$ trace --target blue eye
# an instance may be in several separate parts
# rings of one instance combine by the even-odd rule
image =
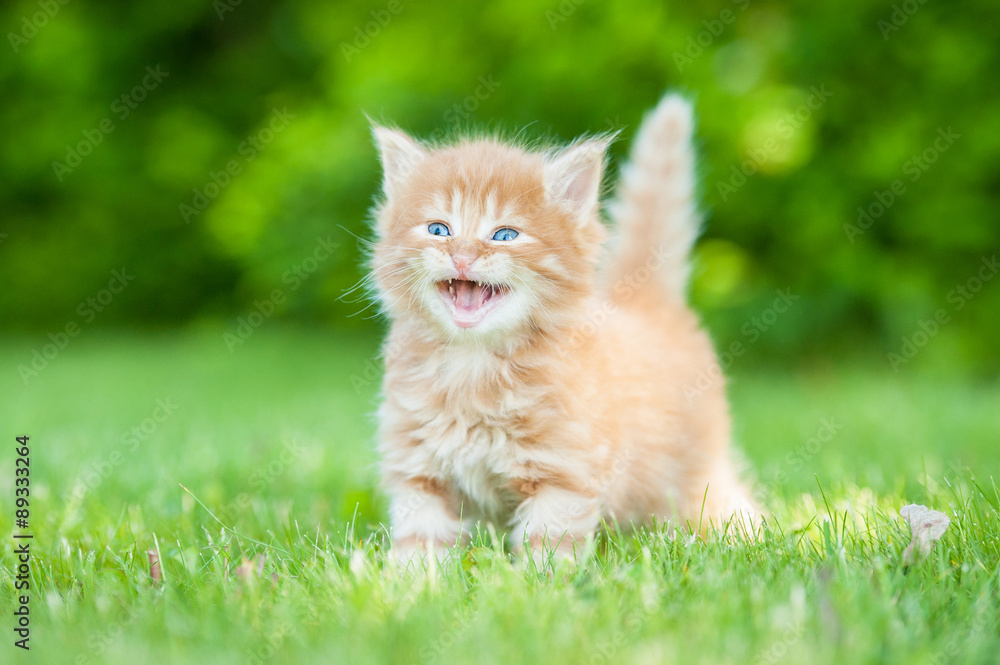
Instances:
[[[510,241],[519,236],[519,232],[513,229],[505,227],[496,231],[492,239],[496,241]]]
[[[443,223],[438,222],[434,222],[429,224],[427,228],[429,233],[432,235],[445,237],[451,235],[448,226]]]

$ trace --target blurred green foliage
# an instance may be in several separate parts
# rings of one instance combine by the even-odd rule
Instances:
[[[26,0],[0,8],[6,52],[0,63],[4,102],[0,108],[0,326],[44,333],[81,319],[77,308],[107,286],[113,270],[125,267],[137,278],[99,312],[99,324],[166,325],[218,318],[230,325],[281,290],[273,317],[324,322],[366,330],[377,325],[359,303],[341,297],[361,276],[367,212],[380,175],[364,115],[397,123],[419,136],[438,136],[459,126],[486,125],[565,139],[590,131],[624,129],[612,157],[619,164],[642,115],[667,88],[688,92],[697,101],[704,205],[710,218],[698,254],[694,296],[723,349],[738,341],[762,356],[793,358],[841,353],[855,347],[900,353],[907,338],[935,361],[994,371],[999,365],[1000,279],[959,298],[952,290],[972,279],[1000,245],[997,214],[1000,183],[1000,57],[993,0],[935,3],[862,1],[781,3],[749,0],[684,3],[501,0],[485,3],[182,0],[148,3]],[[778,289],[797,297],[784,313],[769,311]],[[939,308],[949,320],[928,332]],[[332,253],[318,250],[327,237],[338,245]]]

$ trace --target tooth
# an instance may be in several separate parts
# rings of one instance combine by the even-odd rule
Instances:
[[[454,288],[455,287],[450,284],[449,285],[449,293],[453,296],[455,296],[455,292]]]
[[[449,285],[451,285],[453,281],[454,280],[450,279],[448,281]]]

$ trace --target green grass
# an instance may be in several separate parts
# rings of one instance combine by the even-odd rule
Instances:
[[[13,436],[32,435],[32,662],[45,663],[454,663],[988,663],[1000,652],[1000,498],[992,478],[1000,476],[998,386],[953,378],[891,373],[878,364],[823,365],[794,372],[735,366],[731,390],[738,439],[776,515],[760,540],[672,537],[664,530],[600,537],[574,568],[560,562],[542,571],[511,562],[487,535],[440,566],[411,577],[384,562],[384,502],[376,492],[371,417],[375,396],[373,340],[264,327],[231,354],[216,330],[139,337],[90,332],[75,341],[25,388],[16,371],[40,340],[7,340],[0,352],[0,414],[6,451],[0,458],[1,662],[13,662]],[[923,503],[952,515],[952,526],[926,562],[904,574],[899,559],[910,537],[897,509],[908,502]],[[177,408],[138,441],[127,434],[153,415],[159,399]],[[155,585],[148,571],[148,550],[159,551],[163,581]],[[232,528],[224,530],[199,501]]]

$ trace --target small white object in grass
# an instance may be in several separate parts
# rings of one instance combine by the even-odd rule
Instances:
[[[365,553],[362,549],[358,548],[353,551],[349,561],[349,571],[356,577],[365,577],[368,569],[368,562]]]
[[[927,558],[934,543],[938,541],[947,529],[950,523],[950,519],[946,514],[933,510],[921,505],[910,504],[900,508],[900,514],[908,521],[911,531],[912,539],[910,544],[903,553],[903,562],[906,567],[922,562]]]

